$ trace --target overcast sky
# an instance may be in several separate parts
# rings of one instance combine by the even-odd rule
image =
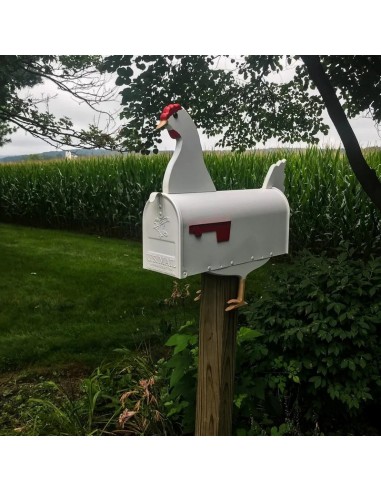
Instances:
[[[69,94],[60,92],[56,88],[54,84],[49,81],[22,92],[25,96],[27,92],[36,97],[40,97],[48,94],[56,97],[49,102],[49,108],[51,112],[57,116],[67,116],[71,118],[76,128],[87,128],[90,123],[96,123],[100,115],[83,103],[79,104]],[[30,154],[36,154],[48,151],[55,150],[55,148],[37,138],[33,137],[22,130],[19,130],[11,136],[12,142],[0,148],[0,157],[15,155]],[[360,117],[351,120],[351,124],[359,141],[361,146],[366,146],[381,145],[381,139],[377,132],[372,120],[364,117]],[[331,127],[329,134],[321,138],[320,145],[338,147],[340,144],[340,139],[336,131],[330,123],[328,116],[325,117],[326,121]],[[173,150],[175,145],[173,140],[167,134],[167,132],[163,132],[163,142],[159,147],[160,150]],[[218,138],[208,139],[201,134],[202,146],[204,150],[213,150],[213,149]],[[119,100],[103,104],[102,109],[113,113],[120,110]],[[266,142],[266,145],[258,144],[257,148],[265,148],[282,146],[276,139],[272,139]],[[280,76],[280,80],[287,81],[292,75],[292,71],[284,71]],[[105,118],[101,118],[99,123],[106,122]],[[293,146],[299,147],[303,144],[298,143]],[[290,146],[287,143],[283,146]],[[157,108],[159,113],[161,108]]]

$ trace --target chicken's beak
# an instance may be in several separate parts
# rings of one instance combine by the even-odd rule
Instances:
[[[162,120],[157,124],[156,129],[157,130],[164,128],[167,125],[168,121],[169,120]]]

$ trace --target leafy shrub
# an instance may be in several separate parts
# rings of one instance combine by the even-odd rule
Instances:
[[[237,371],[247,382],[254,372],[256,376],[251,385],[252,391],[243,391],[238,383],[238,391],[251,395],[264,402],[271,395],[277,395],[285,407],[284,414],[293,415],[302,433],[310,429],[312,423],[326,433],[362,431],[357,424],[364,418],[368,403],[373,399],[379,402],[381,381],[380,373],[381,355],[379,328],[381,324],[381,259],[372,259],[366,262],[353,257],[355,251],[346,244],[341,247],[336,258],[331,258],[303,253],[290,269],[279,272],[275,268],[267,290],[262,297],[253,303],[247,317],[249,325],[264,334],[256,348],[246,344],[240,346]]]
[[[305,252],[294,259],[287,269],[278,270],[275,265],[267,287],[261,298],[254,300],[245,314],[245,325],[240,328],[238,335],[233,426],[237,434],[331,434],[376,433],[380,427],[378,414],[381,406],[380,378],[381,352],[380,342],[381,308],[381,259],[362,260],[354,258],[354,251],[346,244],[341,247],[336,258],[330,258],[324,255],[318,257]],[[194,427],[194,417],[198,338],[194,325],[187,324],[168,340],[167,345],[173,347],[173,356],[161,363],[171,375],[166,403],[167,415],[184,424],[184,432],[191,433]]]
[[[195,421],[196,391],[197,381],[198,353],[198,326],[193,322],[188,322],[179,328],[178,332],[172,335],[166,343],[166,346],[171,347],[173,351],[169,358],[159,360],[158,364],[158,368],[161,380],[166,383],[163,387],[161,396],[163,405],[166,410],[166,415],[181,433],[190,434],[194,433]]]

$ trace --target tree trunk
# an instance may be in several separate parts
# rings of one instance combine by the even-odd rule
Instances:
[[[369,167],[363,155],[359,144],[341,105],[334,89],[317,55],[300,55],[307,68],[312,81],[316,86],[324,102],[330,117],[343,143],[349,163],[354,173],[364,190],[377,208],[381,211],[381,184],[375,171]]]

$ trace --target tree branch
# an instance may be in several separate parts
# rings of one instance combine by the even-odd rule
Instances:
[[[363,189],[377,208],[381,211],[381,184],[375,171],[369,167],[363,155],[357,139],[353,131],[331,83],[321,64],[319,56],[313,55],[300,55],[307,68],[311,79],[317,88],[326,106],[329,115],[343,143],[349,163],[352,169]]]
[[[61,90],[70,94],[75,98],[78,99],[86,104],[92,109],[97,112],[109,116],[111,115],[108,112],[100,110],[94,107],[93,103],[99,103],[99,96],[92,99],[88,96],[94,95],[85,91],[75,90],[68,87],[68,85],[57,79],[55,75],[43,73],[28,68],[24,68],[24,70],[31,74],[45,78],[51,81]],[[106,95],[107,96],[103,95],[102,101],[110,100],[108,96],[115,94],[114,90],[110,90]],[[96,85],[93,83],[87,83],[84,87],[92,88]]]

